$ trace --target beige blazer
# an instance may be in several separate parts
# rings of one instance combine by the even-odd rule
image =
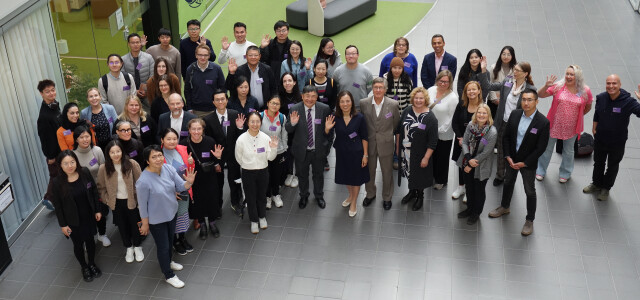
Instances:
[[[115,210],[118,183],[117,174],[115,171],[111,176],[107,177],[105,164],[102,164],[99,169],[98,174],[98,180],[97,184],[99,193],[103,202],[107,204],[111,210]],[[135,184],[139,177],[140,177],[141,171],[139,164],[134,160],[130,159],[132,166],[132,172],[123,175],[128,195],[127,204],[128,209],[135,209],[137,206],[137,196],[135,188]]]

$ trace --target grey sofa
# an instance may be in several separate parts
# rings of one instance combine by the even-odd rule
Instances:
[[[324,11],[324,30],[326,36],[331,36],[376,13],[377,7],[377,0],[335,0],[328,3]],[[286,17],[287,21],[292,27],[300,29],[308,29],[307,6],[307,0],[299,0],[288,5],[286,9]]]

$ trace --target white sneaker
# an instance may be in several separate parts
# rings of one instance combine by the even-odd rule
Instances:
[[[444,186],[444,184],[437,184],[437,183],[433,185],[433,189],[438,190],[442,189]]]
[[[266,197],[266,209],[271,209],[272,205],[272,197]]]
[[[260,218],[259,221],[260,229],[267,229],[267,227],[268,227],[266,218]]]
[[[454,192],[452,194],[452,198],[454,199],[458,199],[460,196],[465,194],[466,193],[464,184],[463,186],[458,186]]]
[[[497,148],[494,148],[493,151],[494,154],[497,154],[498,150]]]
[[[98,234],[97,240],[101,242],[104,248],[105,247],[109,247],[111,245],[111,241],[109,239],[106,235],[102,235]]]
[[[291,187],[292,181],[294,176],[290,174],[289,176],[288,174],[284,182],[284,185],[288,187]]]
[[[293,176],[293,179],[292,179],[290,187],[295,188],[296,186],[297,188],[299,184],[298,180],[298,177],[297,176]]]
[[[283,202],[280,195],[276,195],[271,198],[277,208],[279,208],[283,207]]]
[[[183,288],[185,285],[185,283],[179,279],[177,275],[172,276],[171,278],[164,280],[175,288]]]
[[[134,251],[135,259],[137,262],[142,262],[144,259],[144,254],[141,247],[134,247]]]
[[[463,195],[462,197],[462,201],[465,205],[467,203],[467,199],[466,196]]]
[[[171,270],[176,271],[181,271],[183,268],[184,267],[180,264],[173,261],[171,261],[170,266]]]
[[[260,233],[259,232],[259,230],[258,223],[256,222],[251,222],[251,233],[256,234]]]
[[[128,247],[126,251],[125,260],[128,263],[132,263],[134,260],[134,248],[132,247]]]

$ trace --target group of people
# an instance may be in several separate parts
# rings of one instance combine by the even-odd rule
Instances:
[[[398,169],[398,186],[405,177],[409,190],[401,201],[415,211],[423,208],[425,188],[441,189],[448,184],[450,158],[459,169],[458,184],[451,197],[466,199],[466,208],[457,214],[471,225],[479,221],[486,200],[485,188],[497,159],[497,168],[493,185],[504,184],[501,205],[488,214],[494,219],[508,213],[517,175],[522,175],[527,201],[527,214],[522,235],[532,234],[536,207],[535,179],[544,180],[555,142],[564,142],[559,182],[568,182],[573,168],[573,144],[583,130],[583,116],[591,110],[593,98],[578,65],[569,66],[560,82],[552,74],[538,91],[532,81],[530,63],[516,60],[515,49],[505,45],[496,63],[490,66],[478,48],[470,50],[458,74],[457,90],[453,89],[458,59],[445,51],[444,36],[437,34],[430,39],[434,52],[425,55],[419,74],[417,58],[409,52],[409,41],[402,36],[394,41],[393,52],[384,56],[378,77],[358,61],[359,51],[356,45],[345,46],[344,61],[330,38],[323,38],[313,58],[304,56],[301,42],[288,39],[289,26],[284,20],[274,23],[275,38],[265,35],[258,46],[246,40],[246,24],[234,23],[235,42],[223,37],[218,61],[229,65],[226,78],[218,63],[210,41],[200,35],[200,23],[194,19],[187,23],[189,36],[180,42],[180,51],[171,45],[171,32],[162,28],[158,33],[159,44],[142,51],[147,39],[134,33],[128,36],[129,54],[110,54],[107,59],[110,72],[99,79],[97,87],[87,90],[88,107],[81,110],[75,102],[68,102],[60,111],[54,81],[44,80],[37,85],[43,99],[38,122],[38,132],[52,179],[43,202],[54,208],[63,234],[72,240],[85,282],[102,275],[95,263],[95,234],[105,248],[112,244],[106,235],[106,220],[110,210],[125,247],[125,262],[142,261],[145,257],[139,243],[150,232],[156,244],[158,261],[167,282],[178,289],[185,284],[172,272],[183,268],[172,260],[173,251],[182,256],[194,250],[186,237],[191,218],[201,240],[221,235],[216,223],[222,216],[225,167],[231,208],[240,217],[247,208],[252,234],[268,228],[266,210],[284,205],[280,192],[281,186],[299,188],[298,208],[304,209],[310,200],[310,172],[314,199],[321,209],[328,205],[324,197],[324,171],[329,169],[327,158],[333,146],[336,155],[335,184],[345,185],[349,195],[342,203],[351,218],[356,216],[358,195],[364,183],[366,194],[361,206],[369,207],[377,197],[376,172],[379,163],[382,179],[382,207],[391,210],[394,185],[394,169]],[[593,182],[582,190],[586,193],[598,192],[598,199],[606,201],[623,155],[630,114],[640,115],[640,104],[620,87],[620,78],[613,74],[606,79],[607,90],[596,97],[593,131],[595,138]],[[538,99],[553,96],[551,109],[546,116],[537,109]]]

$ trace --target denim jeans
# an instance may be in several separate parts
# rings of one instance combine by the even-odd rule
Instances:
[[[571,175],[574,168],[574,146],[577,135],[575,135],[567,140],[563,140],[562,161],[560,165],[559,173],[559,177],[562,178],[569,179]],[[536,174],[540,175],[545,176],[552,154],[554,150],[557,139],[549,137],[549,142],[545,151],[539,158],[537,167]]]
[[[175,275],[170,267],[170,264],[172,260],[172,248],[176,222],[175,216],[172,221],[156,224],[149,224],[149,230],[153,237],[157,248],[157,256],[160,267],[166,279],[172,278]]]

